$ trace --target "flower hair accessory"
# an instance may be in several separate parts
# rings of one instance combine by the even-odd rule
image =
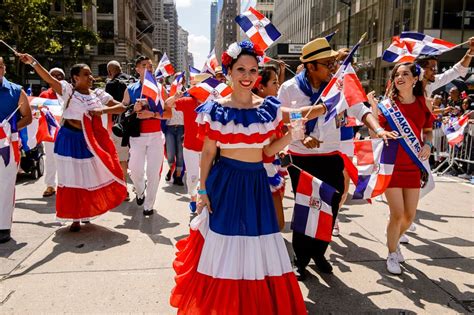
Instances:
[[[228,47],[227,51],[223,52],[221,59],[222,59],[222,66],[224,74],[227,74],[228,67],[229,67],[233,60],[237,59],[242,52],[246,52],[254,54],[259,58],[263,57],[264,53],[259,47],[254,45],[251,41],[243,41],[239,43],[235,42]]]
[[[421,81],[423,80],[424,74],[424,69],[420,67],[416,62],[415,64],[415,73],[418,77],[418,80]]]

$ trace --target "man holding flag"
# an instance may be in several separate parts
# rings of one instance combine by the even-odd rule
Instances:
[[[136,113],[139,123],[134,125],[133,130],[129,130],[130,136],[130,157],[129,162],[130,176],[135,187],[136,197],[136,201],[138,205],[144,204],[143,214],[147,216],[153,214],[153,208],[159,184],[164,153],[164,138],[161,128],[161,120],[171,118],[171,109],[167,107],[160,101],[159,92],[160,91],[152,74],[153,68],[151,60],[145,56],[137,57],[135,70],[139,74],[140,80],[133,84],[129,85],[124,95],[123,105],[135,104],[133,111]],[[148,98],[150,89],[155,94],[152,99]],[[148,100],[148,105],[144,105],[142,101],[144,98]]]
[[[15,184],[18,165],[14,158],[19,152],[13,151],[19,148],[12,145],[12,134],[28,125],[32,122],[32,115],[26,93],[21,86],[10,82],[5,78],[6,68],[2,57],[0,57],[0,179],[0,243],[7,243],[11,238],[11,230],[13,213],[15,201]]]
[[[355,117],[377,133],[380,138],[393,137],[393,134],[386,132],[378,123],[376,119],[362,103],[363,99],[353,104],[354,100],[343,93],[338,94],[329,89],[325,92],[331,106],[327,104],[328,112],[325,118],[322,117],[308,122],[306,128],[307,135],[303,140],[292,142],[289,147],[289,152],[295,166],[300,168],[341,192],[344,190],[344,178],[343,173],[344,167],[348,168],[352,178],[357,176],[355,168],[347,157],[341,153],[341,120],[335,118],[344,115],[344,111],[347,107],[347,115]],[[333,51],[325,38],[318,38],[304,45],[300,59],[305,69],[294,78],[284,83],[280,89],[278,97],[282,103],[282,107],[299,108],[317,103],[326,87],[329,83],[336,68],[335,58],[338,52]],[[301,280],[305,278],[305,268],[312,257],[320,271],[331,274],[332,268],[324,256],[328,246],[329,242],[312,238],[294,230],[292,243],[295,253],[295,264]],[[357,77],[351,73],[349,80],[339,77],[336,81],[331,83],[333,87],[343,91],[344,84],[352,84],[356,89],[360,88],[354,82]],[[291,178],[293,191],[296,192],[301,172],[293,166],[288,169]],[[337,217],[340,198],[334,198],[332,204],[333,219]],[[360,96],[363,91],[353,90],[352,94]],[[350,65],[346,64],[340,71],[346,71]],[[354,48],[349,55],[354,54]],[[341,104],[347,104],[344,109]]]

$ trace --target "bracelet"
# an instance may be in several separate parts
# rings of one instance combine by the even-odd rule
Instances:
[[[385,129],[381,127],[379,127],[375,129],[374,131],[378,136],[381,132],[385,131]]]
[[[424,142],[424,144],[430,146],[428,147],[433,148],[433,143],[432,145],[431,141],[427,140]]]
[[[36,59],[33,59],[33,62],[29,65],[32,65],[30,66],[34,68],[37,64],[38,66],[38,63]]]
[[[206,195],[207,193],[208,192],[204,189],[200,190],[202,189],[198,189],[197,192],[199,195]]]

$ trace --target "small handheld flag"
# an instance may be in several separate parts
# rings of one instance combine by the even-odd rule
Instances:
[[[217,99],[229,95],[233,91],[231,87],[224,83],[221,83],[217,80],[213,78],[208,78],[195,86],[188,90],[188,93],[194,97],[201,102],[205,102],[209,100]]]
[[[161,59],[155,72],[155,77],[167,77],[172,75],[176,72],[175,71],[166,53],[164,53]]]

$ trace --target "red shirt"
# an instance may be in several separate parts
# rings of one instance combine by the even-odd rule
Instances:
[[[183,112],[184,122],[184,141],[183,145],[185,149],[201,152],[203,145],[203,141],[197,138],[198,132],[198,125],[196,122],[197,114],[195,110],[199,104],[195,98],[189,97],[184,97],[176,101],[176,110]]]
[[[47,90],[40,93],[39,97],[43,98],[52,99],[57,99],[57,95],[56,94],[52,88],[48,88]]]

